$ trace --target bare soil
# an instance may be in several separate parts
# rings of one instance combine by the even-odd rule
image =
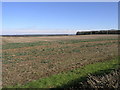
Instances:
[[[31,81],[41,79],[39,78],[47,77],[51,75],[56,74],[62,72],[64,72],[78,68],[91,63],[104,61],[105,60],[110,60],[113,58],[118,56],[118,46],[117,41],[118,36],[116,35],[83,35],[79,36],[58,36],[38,37],[2,37],[3,42],[5,42],[5,44],[10,43],[24,43],[40,41],[51,41],[51,44],[46,46],[42,45],[37,46],[25,47],[10,49],[3,49],[3,63],[2,67],[3,71],[2,70],[3,80],[3,84],[4,88],[6,86],[19,84],[23,84],[23,85]],[[66,40],[82,40],[85,39],[104,39],[101,41],[95,41],[83,42],[73,43],[61,44],[56,41],[63,40],[63,42],[66,42]],[[111,39],[111,40],[104,40],[105,39]],[[113,40],[112,40],[113,39],[115,39],[117,40]]]

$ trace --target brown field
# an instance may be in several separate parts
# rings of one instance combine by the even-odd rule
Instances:
[[[80,35],[76,36],[60,36],[32,37],[2,37],[3,44],[3,48],[4,47],[2,51],[3,55],[3,63],[2,67],[3,71],[2,76],[3,74],[3,86],[6,86],[20,84],[25,84],[31,81],[35,80],[55,74],[62,72],[68,71],[91,63],[98,62],[106,60],[109,60],[118,56],[118,36],[116,35]],[[36,43],[32,45],[30,44],[29,46],[29,43]],[[16,46],[18,45],[22,46],[20,47]],[[12,45],[9,44],[12,43]]]
[[[2,37],[3,43],[5,42],[16,43],[22,43],[29,42],[44,41],[49,41],[64,40],[75,40],[78,39],[76,40],[81,39],[107,39],[111,38],[109,39],[114,38],[118,38],[118,35],[80,35],[82,36],[78,35],[79,36],[74,35],[76,36],[48,36],[34,37]]]

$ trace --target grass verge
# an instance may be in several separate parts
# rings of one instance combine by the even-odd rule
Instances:
[[[94,74],[98,75],[100,74],[107,73],[116,68],[118,68],[119,64],[118,62],[118,58],[116,58],[116,59],[104,61],[105,62],[97,62],[93,64],[90,64],[82,67],[75,70],[72,70],[68,72],[65,72],[50,76],[51,77],[44,78],[37,80],[31,82],[26,84],[27,85],[22,85],[10,86],[4,88],[63,88],[68,87],[72,84],[74,84],[81,81],[85,80],[88,75],[90,74]]]

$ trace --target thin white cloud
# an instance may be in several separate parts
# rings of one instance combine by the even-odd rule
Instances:
[[[3,36],[5,34],[74,34],[78,31],[76,30],[62,30],[58,29],[54,30],[28,30],[23,29],[19,30],[3,30],[2,32]]]
[[[15,29],[17,30],[11,29],[13,30],[8,29],[10,30],[3,30],[2,33],[4,35],[9,35],[14,34],[12,35],[26,34],[76,34],[77,31],[91,31],[98,30],[100,29],[95,29],[89,30],[91,29],[84,30],[86,29],[72,29],[74,30],[69,29],[65,30],[61,29],[52,30],[50,29],[46,30],[48,29],[44,30],[46,29],[42,30],[36,30],[28,29],[30,30],[26,29],[17,29],[19,30]],[[106,30],[108,29],[103,29]]]
[[[4,29],[3,28],[2,33],[3,35],[7,34],[5,35],[10,34],[74,34],[78,31],[91,31],[102,30],[100,29],[95,28],[91,30],[92,29],[78,29],[74,28],[70,29],[28,29],[22,28],[20,29]],[[105,29],[101,29],[104,30],[109,30],[107,29],[103,28]]]
[[[119,0],[2,0],[2,2],[119,2]]]

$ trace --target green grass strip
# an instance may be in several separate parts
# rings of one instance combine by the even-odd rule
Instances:
[[[2,46],[2,49],[12,49],[16,48],[29,47],[33,46],[46,45],[50,45],[52,43],[45,41],[39,41],[39,42],[25,43],[8,43]]]
[[[2,49],[12,49],[26,47],[36,46],[45,45],[49,45],[52,43],[49,41],[41,41],[37,42],[25,43],[8,43],[2,46]],[[85,40],[64,40],[58,41],[54,41],[52,42],[56,42],[60,44],[71,44],[83,42],[94,42],[92,41],[96,42],[94,41],[100,41],[113,40],[119,40],[117,39],[87,39]]]
[[[114,40],[118,40],[118,37],[117,39],[113,38],[115,39],[87,39],[83,40],[85,39],[79,40],[64,40],[64,41],[62,40],[56,41],[60,44],[71,44],[83,42],[90,42],[103,41]]]
[[[44,78],[34,81],[33,81],[29,83],[26,83],[28,84],[22,86],[22,85],[10,86],[7,88],[52,88],[50,87],[54,88],[59,87],[63,87],[63,86],[68,84],[68,86],[70,82],[74,82],[76,80],[83,81],[83,77],[87,77],[88,74],[100,74],[101,72],[104,73],[107,71],[105,70],[109,71],[114,69],[118,67],[119,63],[118,65],[118,58],[117,58],[113,60],[109,60],[102,62],[95,62],[97,63],[87,65],[81,68],[75,69],[77,70],[73,70],[66,72],[60,73],[55,75],[49,76],[51,77]]]

